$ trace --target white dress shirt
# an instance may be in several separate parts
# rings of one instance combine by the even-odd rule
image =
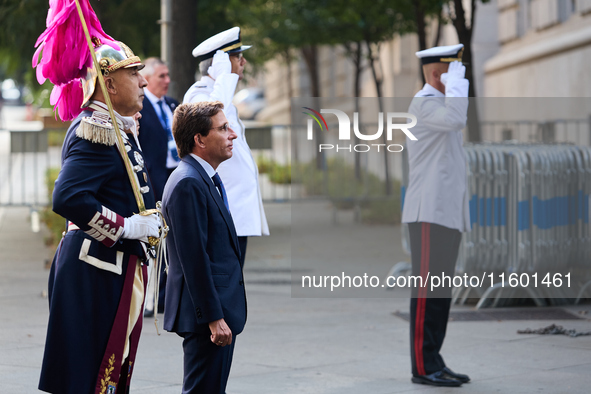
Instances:
[[[167,120],[169,130],[172,130],[172,126],[173,114],[168,104],[164,100],[164,96],[159,98],[152,93],[146,88],[144,88],[144,95],[148,98],[154,109],[159,119],[162,119],[162,114],[158,102],[162,100],[162,107],[165,113]],[[178,163],[172,156],[171,151],[172,146],[175,150],[176,148],[174,139],[170,139],[169,142],[167,157],[167,161],[166,165],[169,169],[177,167]]]
[[[214,183],[212,177],[216,174],[216,170],[206,161],[200,157],[193,153],[190,153],[190,157],[191,155],[204,169],[214,185],[215,187],[215,181]],[[217,186],[216,185],[216,189],[222,198],[223,198]]]

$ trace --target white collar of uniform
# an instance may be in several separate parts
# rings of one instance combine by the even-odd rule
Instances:
[[[193,153],[189,153],[193,158],[199,162],[206,172],[211,179],[216,173],[215,169],[206,161],[200,157]]]
[[[145,95],[149,100],[153,106],[153,107],[157,107],[158,105],[158,101],[162,100],[165,104],[164,97],[159,98],[156,96],[146,88],[144,88],[144,93]]]
[[[132,130],[134,137],[136,132],[135,121],[132,117],[127,116],[123,116],[119,114],[113,109],[114,114],[119,128],[120,133],[126,140],[128,137],[124,130]],[[99,115],[94,113],[97,112],[104,114],[99,117],[103,120],[110,121],[111,120],[110,115],[108,108],[106,104],[100,101],[92,100],[87,107],[93,110],[93,117]]]
[[[202,83],[206,85],[206,87],[210,88],[214,86],[215,82],[215,80],[209,76],[207,75],[208,76],[203,76],[200,81],[200,83]]]
[[[445,97],[445,94],[444,94],[429,84],[427,83],[426,82],[422,90],[424,92],[427,94],[431,94],[436,97]]]

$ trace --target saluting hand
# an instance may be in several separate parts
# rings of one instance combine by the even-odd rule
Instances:
[[[232,64],[229,57],[228,53],[219,50],[213,55],[212,65],[208,69],[208,74],[212,79],[216,79],[223,74],[230,74],[232,71]]]
[[[229,327],[223,318],[218,320],[210,322],[209,327],[212,334],[211,334],[210,338],[213,343],[218,346],[224,346],[232,344],[232,333]]]
[[[458,61],[453,61],[455,62],[450,63],[447,73],[441,74],[441,81],[445,86],[450,81],[461,79],[465,77],[466,68],[462,63]]]

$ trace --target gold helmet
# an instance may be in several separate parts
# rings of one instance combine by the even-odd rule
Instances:
[[[121,42],[117,42],[121,49],[117,50],[108,45],[100,43],[98,40],[94,40],[96,58],[104,76],[121,68],[128,68],[137,67],[139,71],[144,67],[139,57],[134,55],[133,51],[126,45]],[[82,79],[83,91],[83,102],[82,107],[88,106],[89,101],[93,94],[96,87],[98,73],[93,64],[93,67],[88,68],[86,77]]]

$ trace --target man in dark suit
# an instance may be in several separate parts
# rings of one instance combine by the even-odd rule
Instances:
[[[143,155],[151,181],[156,201],[162,201],[162,193],[168,177],[178,164],[179,160],[174,140],[172,136],[172,121],[174,109],[178,106],[178,102],[170,97],[166,96],[170,82],[169,70],[166,64],[157,57],[146,58],[144,69],[141,72],[148,84],[144,91],[143,108],[141,112],[139,139]],[[163,265],[160,274],[158,302],[158,313],[163,312],[166,287],[166,273]],[[151,317],[154,313],[154,302],[153,289],[149,289],[144,316]]]
[[[222,110],[224,105],[220,101],[182,104],[175,110],[173,132],[181,161],[170,177],[164,189],[163,212],[170,229],[167,240],[170,263],[168,276],[164,328],[183,337],[184,363],[183,393],[224,394],[229,375],[236,335],[243,330],[246,320],[246,300],[239,246],[234,224],[229,211],[226,193],[216,169],[218,165],[232,156],[233,140],[238,137],[231,128]]]
[[[178,164],[179,160],[174,140],[172,136],[172,121],[174,109],[178,106],[178,102],[173,98],[166,96],[170,82],[169,70],[166,64],[158,58],[153,57],[145,60],[145,67],[141,72],[148,84],[144,91],[145,96],[143,102],[142,117],[139,121],[140,125],[139,138],[145,160],[157,201],[161,201],[163,189],[168,177]]]

